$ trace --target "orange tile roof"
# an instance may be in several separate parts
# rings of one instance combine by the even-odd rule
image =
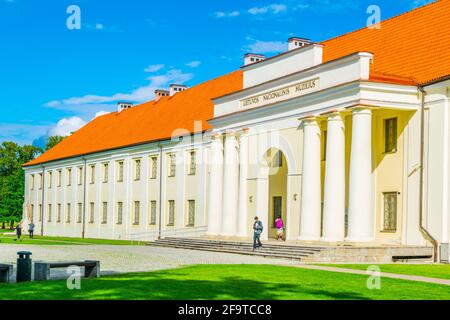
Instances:
[[[424,84],[441,78],[450,74],[450,0],[441,0],[382,22],[379,29],[364,28],[323,42],[324,48],[323,62],[331,61],[356,52],[370,52],[374,54],[374,60],[371,66],[370,81],[406,84]],[[213,117],[213,104],[211,99],[243,89],[242,71],[237,71],[193,87],[172,97],[165,97],[158,101],[151,101],[119,113],[115,112],[97,118],[53,148],[27,164],[27,166],[133,145],[170,138],[174,129],[183,128],[193,133],[194,120],[202,121],[203,131],[210,128],[207,120]]]
[[[419,84],[425,84],[450,74],[450,0],[441,0],[381,22],[380,29],[372,29],[364,28],[323,42],[324,48],[323,62],[327,62],[352,53],[364,51],[374,53],[374,59],[371,69],[371,73],[381,75],[408,78]]]
[[[201,132],[211,128],[206,120],[213,117],[213,105],[212,98],[242,89],[242,72],[240,70],[198,85],[169,97],[164,97],[157,101],[151,101],[120,112],[115,112],[98,117],[51,149],[25,165],[28,166],[39,164],[55,160],[84,155],[100,151],[104,151],[127,146],[140,144],[153,141],[171,139],[174,129],[183,129],[194,133],[194,121],[202,121]]]

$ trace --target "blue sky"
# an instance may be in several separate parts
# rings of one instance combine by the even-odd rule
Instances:
[[[65,134],[77,129],[96,115],[114,110],[118,99],[138,103],[152,99],[154,88],[165,88],[171,83],[184,83],[190,86],[238,69],[242,65],[244,52],[253,52],[272,55],[285,50],[287,37],[294,36],[305,37],[318,42],[364,26],[368,17],[366,11],[369,5],[379,5],[383,20],[430,1],[424,0],[335,0],[294,0],[242,1],[194,0],[189,1],[97,0],[0,0],[0,99],[2,106],[0,121],[0,141],[14,141],[21,144],[30,143],[49,134]],[[67,9],[71,5],[78,5],[81,11],[81,30],[69,30],[66,25]]]

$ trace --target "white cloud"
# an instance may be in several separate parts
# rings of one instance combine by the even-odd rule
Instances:
[[[261,7],[254,7],[249,9],[248,12],[252,15],[257,15],[270,13],[275,14],[280,14],[278,13],[286,12],[288,8],[286,5],[282,4],[272,4],[267,6]]]
[[[95,29],[98,30],[103,30],[104,29],[104,25],[100,23],[98,23],[95,25]]]
[[[214,15],[218,18],[235,17],[239,16],[240,14],[240,12],[236,10],[229,12],[218,11],[220,12],[215,12]]]
[[[74,116],[76,117],[64,118],[59,121],[58,122],[54,128],[50,129],[49,134],[49,135],[54,136],[54,135],[63,136],[67,136],[74,132],[78,130],[86,124],[86,121],[85,121],[79,117]]]
[[[196,68],[200,66],[201,62],[199,61],[192,61],[188,63],[185,65],[192,68]]]
[[[105,115],[111,113],[108,111],[103,110],[96,112],[96,113],[94,117],[95,118]]]
[[[149,83],[134,90],[129,93],[118,93],[108,96],[104,96],[91,94],[79,97],[72,97],[67,99],[51,101],[45,104],[45,106],[58,109],[82,112],[82,108],[96,108],[96,112],[103,110],[106,105],[108,110],[112,109],[111,107],[111,103],[123,100],[137,103],[141,103],[147,101],[152,100],[154,96],[154,90],[166,87],[172,83],[182,84],[192,79],[194,74],[190,73],[185,73],[178,69],[169,69],[165,74],[152,75],[146,79]]]
[[[166,66],[163,64],[154,64],[156,65],[151,65],[147,67],[144,71],[150,73],[156,72],[164,68]]]
[[[256,40],[245,48],[244,47],[244,51],[254,53],[264,54],[267,53],[274,53],[286,51],[288,45],[284,42],[278,41],[264,41]]]

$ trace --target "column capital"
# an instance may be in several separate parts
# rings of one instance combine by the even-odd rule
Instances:
[[[342,112],[338,111],[334,111],[321,115],[324,117],[325,117],[327,121],[343,121],[343,117],[344,119]]]
[[[353,114],[366,114],[371,115],[372,113],[373,108],[368,106],[356,106],[350,109],[351,110]]]
[[[316,116],[309,116],[307,117],[298,119],[302,122],[302,124],[305,126],[314,126],[318,125],[318,120]]]
[[[223,133],[219,132],[213,132],[211,135],[211,139],[214,140],[220,139],[223,135]]]

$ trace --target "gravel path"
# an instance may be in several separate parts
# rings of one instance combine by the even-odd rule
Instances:
[[[167,248],[144,246],[83,245],[52,246],[16,245],[0,245],[0,263],[11,263],[15,265],[18,251],[29,251],[33,253],[32,258],[34,262],[39,261],[63,261],[86,260],[100,260],[102,274],[107,274],[148,271],[167,269],[188,265],[201,264],[267,264],[288,265],[299,264],[299,262],[280,259],[271,259],[267,258],[234,254]],[[63,278],[65,275],[65,270],[52,270],[52,278]]]

